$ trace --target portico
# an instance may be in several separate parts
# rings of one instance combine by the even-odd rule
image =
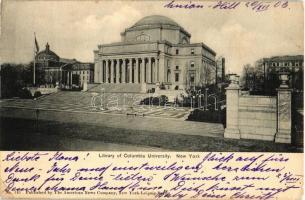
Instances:
[[[141,83],[157,83],[159,79],[159,73],[158,75],[159,70],[158,59],[157,57],[132,57],[128,58],[108,58],[102,59],[96,64],[99,65],[95,68],[99,71],[99,76],[97,77],[96,82],[101,83],[114,83],[118,84],[127,83],[132,83],[136,84]]]

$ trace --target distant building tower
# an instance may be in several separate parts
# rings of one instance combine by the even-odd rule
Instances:
[[[225,58],[221,56],[222,57],[218,57],[216,60],[216,84],[219,83],[221,83],[225,81]]]

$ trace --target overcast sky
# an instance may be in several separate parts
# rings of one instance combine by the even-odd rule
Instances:
[[[251,11],[243,6],[231,11],[204,9],[191,10],[181,9],[168,9],[164,7],[166,1],[85,1],[81,2],[73,1],[4,1],[2,7],[2,31],[0,44],[1,62],[29,62],[33,57],[33,34],[35,31],[40,48],[44,50],[46,42],[49,42],[51,50],[55,51],[62,58],[75,58],[81,61],[93,62],[93,50],[97,48],[97,44],[102,44],[120,41],[120,32],[132,25],[145,16],[154,14],[163,15],[171,18],[187,30],[192,35],[191,42],[203,42],[225,58],[227,71],[240,73],[243,64],[252,63],[259,58],[277,55],[284,55],[303,54],[303,46],[304,24],[303,7],[301,3],[289,3],[289,9],[274,9],[258,13]],[[207,2],[200,2],[196,3],[207,4]]]

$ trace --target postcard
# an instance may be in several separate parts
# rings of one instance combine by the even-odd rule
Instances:
[[[0,197],[4,199],[237,199],[266,200],[273,199],[298,200],[303,198],[304,172],[303,142],[304,100],[304,5],[302,1],[275,0],[271,1],[224,1],[220,0],[196,1],[164,0],[160,1],[122,0],[90,0],[86,1],[70,0],[1,0],[0,72]]]

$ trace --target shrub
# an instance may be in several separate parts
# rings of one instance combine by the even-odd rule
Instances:
[[[34,94],[34,98],[37,98],[43,95],[41,93],[40,91],[36,91]]]
[[[206,122],[217,123],[221,123],[225,125],[226,115],[226,110],[220,110],[216,111],[212,110],[204,110],[196,109],[189,115],[187,120],[192,121]]]
[[[23,88],[25,89],[22,89],[18,91],[18,95],[17,96],[23,99],[31,99],[32,97],[32,96],[31,92],[27,89]]]
[[[161,97],[149,97],[142,100],[140,104],[149,105],[164,106],[168,101],[168,97],[164,95],[159,96]]]
[[[166,89],[164,83],[160,83],[162,84],[158,87],[162,90],[165,90]]]

